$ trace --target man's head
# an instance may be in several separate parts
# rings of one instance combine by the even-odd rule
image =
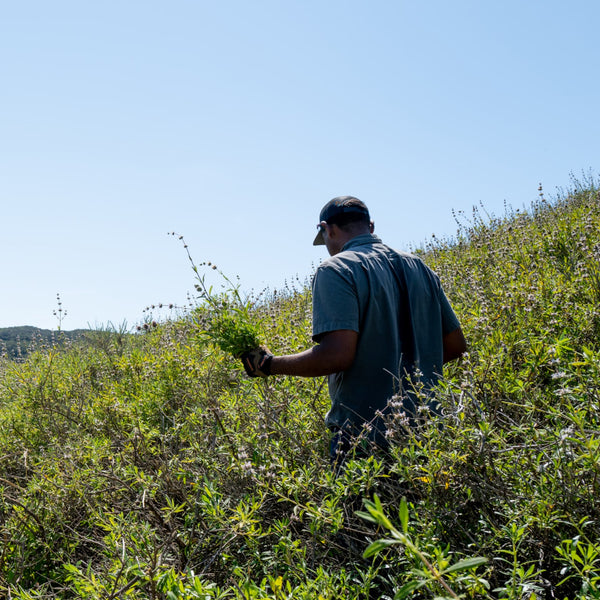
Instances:
[[[373,226],[368,209],[364,203],[354,196],[340,196],[329,201],[320,212],[318,232],[312,245],[326,245],[330,255],[336,254],[347,241],[356,236],[373,231]]]

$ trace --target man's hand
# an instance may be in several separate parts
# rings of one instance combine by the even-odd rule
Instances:
[[[241,359],[246,373],[251,377],[261,377],[265,378],[269,376],[271,371],[271,363],[273,356],[266,347],[262,346],[260,347],[242,354]]]

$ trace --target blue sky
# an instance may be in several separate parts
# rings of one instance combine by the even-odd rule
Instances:
[[[183,247],[167,232],[183,233],[196,262],[211,261],[246,289],[279,288],[298,277],[303,281],[327,254],[311,244],[320,207],[335,195],[353,194],[367,203],[383,241],[401,250],[420,245],[432,236],[451,236],[457,228],[451,210],[470,212],[480,201],[490,213],[503,214],[505,203],[520,209],[536,198],[540,181],[548,197],[570,184],[570,174],[597,173],[600,165],[599,3],[594,0],[553,1],[453,2],[271,0],[207,2],[199,0],[93,2],[24,0],[3,5],[0,17],[0,260],[3,288],[0,298],[0,328],[22,324],[56,329],[56,293],[67,311],[64,329],[140,323],[147,305],[158,302],[184,304],[195,283]]]

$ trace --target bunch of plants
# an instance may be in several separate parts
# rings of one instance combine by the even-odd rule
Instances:
[[[209,261],[197,265],[192,256],[188,246],[183,237],[173,232],[171,235],[176,236],[182,243],[185,250],[195,278],[195,289],[197,293],[197,305],[193,311],[193,319],[201,335],[221,349],[224,353],[229,354],[236,358],[240,358],[245,352],[258,348],[261,344],[260,332],[261,328],[260,315],[257,311],[252,310],[257,301],[254,297],[242,298],[239,284],[234,284],[230,278]],[[213,287],[207,283],[206,273],[201,270],[204,266],[213,271],[217,271],[222,279],[224,291],[216,292]]]
[[[328,435],[322,422],[329,403],[324,379],[276,378],[249,380],[236,356],[264,342],[276,353],[298,352],[310,346],[311,310],[310,286],[297,280],[282,290],[244,299],[230,280],[218,294],[207,285],[202,269],[213,271],[213,265],[193,265],[199,297],[192,312],[129,336],[120,331],[88,332],[84,341],[67,347],[41,346],[23,361],[0,360],[0,595],[7,598],[160,599],[514,598],[600,598],[599,482],[600,466],[600,196],[594,178],[586,178],[549,201],[541,194],[526,210],[507,210],[500,218],[476,209],[472,215],[457,214],[457,236],[447,240],[434,239],[416,251],[439,273],[469,341],[469,354],[449,367],[438,395],[445,414],[407,429],[400,412],[390,424],[391,455],[352,459],[337,477],[328,462]]]

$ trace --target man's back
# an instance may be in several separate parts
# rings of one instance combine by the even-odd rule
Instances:
[[[355,360],[349,369],[329,376],[329,389],[333,405],[325,420],[329,427],[346,429],[351,426],[373,421],[378,411],[384,412],[389,399],[400,391],[406,373],[414,375],[415,366],[422,374],[420,381],[428,388],[435,385],[442,373],[443,357],[443,336],[460,326],[443,292],[437,277],[420,259],[409,254],[396,252],[383,244],[374,234],[364,234],[351,239],[339,253],[325,261],[318,268],[313,284],[313,338],[317,341],[327,332],[344,329],[358,332],[359,336]],[[408,411],[414,410],[412,406],[405,406]]]

